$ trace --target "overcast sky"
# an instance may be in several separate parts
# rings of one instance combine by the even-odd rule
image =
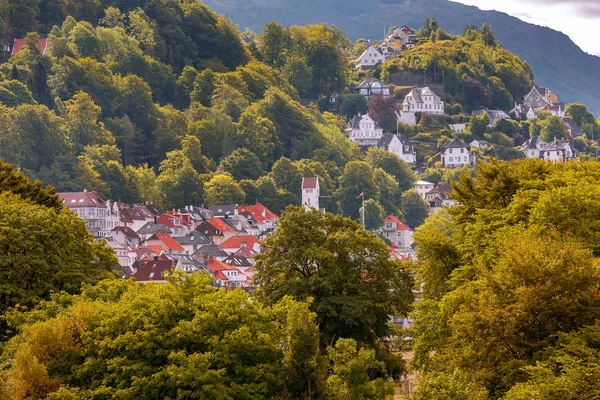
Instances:
[[[528,22],[549,27],[569,35],[571,39],[585,51],[592,54],[600,55],[600,43],[598,39],[600,31],[600,0],[453,0],[464,4],[473,5],[486,10],[498,10],[514,16]]]

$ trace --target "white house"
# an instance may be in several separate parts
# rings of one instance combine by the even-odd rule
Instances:
[[[569,142],[563,139],[555,139],[546,145],[540,152],[540,157],[546,161],[559,162],[568,161],[566,160],[573,159],[576,155],[576,151],[571,146]]]
[[[478,139],[474,140],[468,145],[471,147],[473,147],[479,150],[484,150],[490,147],[490,143],[484,140],[476,140]]]
[[[444,166],[451,168],[465,166],[471,166],[475,164],[475,157],[470,150],[470,146],[463,141],[457,138],[444,144],[440,149],[441,159]]]
[[[435,188],[428,192],[425,196],[425,200],[429,203],[430,209],[430,215],[440,210],[445,207],[452,207],[458,205],[458,202],[450,198],[450,194],[452,190],[451,184],[445,184],[439,183]]]
[[[435,188],[435,184],[430,182],[419,180],[414,183],[414,188],[424,200],[426,198],[426,194]]]
[[[311,208],[319,210],[319,198],[320,194],[319,177],[303,177],[302,182],[302,203],[307,210]]]
[[[406,163],[411,164],[416,164],[416,152],[411,142],[400,135],[393,135],[391,136],[383,136],[379,141],[377,147],[382,148],[388,151],[393,153]]]
[[[97,237],[105,237],[113,227],[107,224],[107,219],[112,211],[110,205],[95,192],[93,191],[84,190],[83,192],[74,192],[58,193],[58,197],[62,199],[64,206],[77,214],[82,220],[86,221],[87,228],[91,234]]]
[[[461,123],[459,124],[449,124],[449,127],[452,132],[457,133],[464,133],[466,130],[467,125],[465,123]]]
[[[412,229],[402,222],[394,215],[391,215],[384,219],[383,225],[380,229],[380,234],[387,238],[391,242],[393,246],[401,248],[410,248],[413,243],[413,233]]]
[[[526,158],[540,158],[541,152],[542,149],[547,146],[547,143],[541,140],[540,136],[533,136],[521,146],[521,151],[525,154]]]
[[[383,53],[381,48],[376,48],[373,46],[369,46],[355,61],[355,68],[358,70],[367,68],[371,68],[385,61],[385,57]]]
[[[360,113],[351,120],[346,131],[348,134],[349,139],[357,143],[361,146],[376,146],[383,135],[383,130],[368,114],[362,115]]]
[[[406,96],[402,104],[402,111],[407,112],[419,112],[437,115],[444,115],[444,103],[437,94],[435,94],[428,86],[423,88],[413,88]]]

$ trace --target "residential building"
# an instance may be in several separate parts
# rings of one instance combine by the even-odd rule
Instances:
[[[510,114],[513,114],[517,120],[528,120],[534,119],[538,118],[534,110],[531,106],[523,104],[518,105],[520,104],[515,103],[515,108],[513,108],[510,112]]]
[[[428,192],[425,196],[425,200],[429,203],[430,209],[430,213],[433,213],[445,207],[455,207],[459,203],[450,198],[450,193],[452,192],[452,188],[451,184],[445,184],[439,183],[435,188]]]
[[[165,253],[173,253],[184,254],[185,250],[175,239],[168,234],[164,233],[156,233],[146,240],[146,246],[154,250],[158,247]]]
[[[210,212],[212,213],[214,218],[227,218],[232,216],[237,215],[236,205],[234,204],[217,204],[210,208]]]
[[[226,252],[217,245],[215,244],[208,244],[201,247],[192,255],[194,259],[202,263],[206,263],[211,259],[222,261],[226,259],[230,254]]]
[[[200,271],[204,271],[208,272],[206,268],[201,263],[196,260],[189,254],[163,254],[163,257],[168,260],[170,260],[177,263],[177,269],[185,272],[189,274],[194,273]]]
[[[207,265],[207,269],[211,272],[215,280],[219,286],[232,287],[242,287],[247,285],[248,277],[236,268],[232,266],[218,260],[211,259]]]
[[[386,85],[379,80],[375,78],[368,78],[352,89],[358,93],[363,94],[368,100],[370,96],[376,94],[380,94],[384,96],[391,96],[392,94],[390,85]]]
[[[548,144],[541,140],[540,136],[533,136],[521,146],[521,151],[525,154],[526,158],[540,158],[542,149]]]
[[[259,253],[254,250],[254,249],[246,247],[242,247],[244,248],[241,248],[236,252],[232,255],[239,256],[241,256],[247,259],[250,263],[254,265],[255,260],[254,260],[256,255]]]
[[[435,184],[433,183],[421,180],[419,180],[414,183],[414,188],[419,194],[424,199],[425,199],[425,195],[435,187]]]
[[[26,46],[26,42],[25,39],[21,38],[15,38],[13,42],[13,44],[11,52],[11,57],[16,55],[22,51]],[[47,38],[44,38],[40,37],[38,41],[38,48],[43,55],[46,55],[47,49]]]
[[[563,139],[555,139],[546,145],[540,152],[540,156],[543,160],[555,162],[563,162],[573,158],[577,155],[577,151],[573,148],[569,142]]]
[[[464,166],[470,166],[475,165],[475,155],[471,153],[470,146],[463,141],[455,137],[453,140],[445,143],[440,149],[441,160],[444,167],[452,168]]]
[[[354,116],[350,122],[346,131],[348,135],[349,139],[361,146],[377,146],[383,135],[383,130],[376,121],[375,121],[367,114],[363,115],[359,114]]]
[[[468,126],[464,123],[459,123],[461,124],[449,124],[449,127],[452,132],[457,133],[462,133],[466,132],[466,127]]]
[[[393,215],[390,215],[384,219],[384,223],[379,232],[392,243],[392,246],[400,248],[410,248],[413,242],[413,230]]]
[[[535,110],[544,108],[550,101],[550,96],[551,92],[548,88],[540,86],[534,86],[530,91],[524,98],[523,104],[532,108]]]
[[[485,109],[481,110],[476,110],[472,112],[472,115],[479,117],[487,113],[489,120],[488,127],[493,127],[498,121],[502,119],[511,120],[511,117],[505,112],[501,110],[494,110]]]
[[[257,227],[260,233],[259,236],[269,233],[273,231],[279,218],[276,214],[257,201],[254,205],[250,205],[238,206],[237,209],[238,214],[244,216],[251,224],[253,226]]]
[[[402,111],[407,112],[418,112],[436,115],[444,115],[444,103],[434,91],[428,87],[422,88],[414,88],[406,95],[402,104]]]
[[[417,36],[414,30],[405,25],[401,26],[403,27],[398,28],[392,32],[389,38],[397,39],[404,48],[410,48],[415,46],[417,42]]]
[[[582,132],[581,129],[573,119],[564,117],[563,116],[562,120],[565,124],[567,128],[568,131],[568,135],[570,139],[574,139],[582,136]]]
[[[319,198],[320,194],[319,177],[303,177],[302,182],[302,203],[307,210],[313,208],[320,211],[320,207]]]
[[[215,217],[208,221],[208,225],[209,224],[219,232],[222,234],[222,237],[218,236],[211,238],[215,244],[220,244],[224,241],[230,237],[235,236],[239,233],[234,227],[230,225],[223,219]]]
[[[147,262],[133,274],[133,278],[139,282],[145,283],[150,282],[166,283],[166,277],[171,274],[176,268],[176,262],[169,260],[161,260],[155,259]]]
[[[409,164],[416,164],[416,152],[411,142],[402,135],[393,135],[389,136],[384,136],[378,141],[377,147],[381,148],[393,153],[406,163]]]
[[[240,215],[238,212],[238,215],[235,215],[227,219],[228,224],[232,226],[239,232],[242,234],[249,234],[258,237],[261,235],[260,229],[257,225],[253,223],[252,219],[249,220],[246,215]]]
[[[147,240],[148,238],[156,233],[165,233],[173,235],[173,231],[169,229],[166,225],[152,222],[148,222],[141,228],[136,232],[140,238],[142,242]]]
[[[558,103],[549,102],[540,110],[550,112],[550,114],[554,116],[565,117],[565,110],[566,112],[565,103],[563,102],[556,102]]]
[[[485,150],[489,148],[491,146],[490,143],[484,140],[476,140],[478,139],[474,140],[469,144],[470,147],[475,148],[479,150]]]
[[[107,245],[112,248],[120,266],[129,266],[133,263],[128,254],[128,247],[111,237],[104,238]]]
[[[257,238],[251,235],[242,235],[238,236],[233,236],[229,238],[219,245],[221,248],[230,254],[234,254],[241,248],[250,248],[256,251],[256,252],[260,252],[260,246],[258,242]]]
[[[372,68],[379,64],[384,62],[386,58],[383,53],[381,48],[377,48],[373,46],[370,46],[354,61],[356,70],[360,70],[368,68]]]
[[[413,112],[408,111],[404,111],[400,110],[402,111],[395,111],[397,119],[397,123],[401,123],[413,126],[417,124],[416,119],[416,114]]]
[[[139,244],[141,240],[138,234],[132,229],[127,227],[120,226],[112,229],[108,235],[114,239],[119,243],[123,244],[124,246],[132,248],[136,248]]]
[[[173,236],[177,237],[186,235],[192,231],[195,227],[189,215],[190,214],[183,214],[179,211],[173,210],[173,211],[164,213],[157,218],[157,222],[166,226],[173,232]]]
[[[185,236],[179,237],[174,238],[179,244],[184,249],[185,253],[190,255],[196,252],[201,246],[212,243],[209,238],[201,234],[197,231],[194,231],[189,234]]]
[[[76,192],[58,193],[59,198],[63,199],[63,204],[72,211],[76,213],[81,219],[85,221],[89,232],[96,237],[105,237],[112,227],[108,228],[107,217],[111,212],[110,203],[108,203],[100,196],[96,192],[85,190],[82,192]]]

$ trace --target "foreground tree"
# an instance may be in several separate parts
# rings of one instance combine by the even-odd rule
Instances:
[[[311,308],[317,315],[317,321],[322,335],[321,344],[333,343],[339,337],[353,338],[360,342],[373,344],[378,339],[390,334],[389,315],[404,315],[412,302],[411,281],[410,275],[397,263],[390,260],[386,246],[375,234],[364,232],[356,222],[344,217],[314,210],[306,211],[301,207],[289,207],[282,215],[275,233],[266,239],[263,244],[267,251],[257,257],[255,280],[259,287],[258,297],[273,305],[287,294],[299,300],[313,298]]]
[[[169,283],[141,285],[132,281],[105,281],[94,287],[87,287],[81,296],[58,296],[31,314],[13,316],[12,321],[20,326],[21,334],[10,343],[5,356],[11,360],[9,368],[0,373],[0,386],[11,399],[42,398],[62,399],[99,397],[131,399],[198,398],[246,399],[307,398],[319,393],[319,382],[315,370],[318,354],[318,331],[307,305],[286,298],[270,309],[250,299],[243,290],[227,291],[213,288],[209,276],[201,274],[168,277]]]

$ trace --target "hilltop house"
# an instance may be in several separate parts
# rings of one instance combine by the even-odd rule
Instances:
[[[22,51],[26,46],[26,42],[24,38],[15,38],[12,46],[11,53],[11,57],[16,55]],[[46,55],[48,42],[48,38],[39,38],[37,45],[42,55]]]
[[[320,194],[319,177],[303,177],[302,182],[302,203],[304,207],[308,210],[312,208],[319,210],[319,198]]]
[[[418,112],[437,115],[444,115],[444,103],[436,93],[428,87],[422,88],[414,88],[406,95],[402,104],[402,112]]]
[[[393,153],[401,159],[406,163],[411,164],[416,164],[416,152],[411,142],[405,138],[401,135],[393,135],[391,136],[384,136],[378,141],[377,147],[382,148],[388,151]]]
[[[501,110],[494,110],[485,109],[481,110],[476,110],[472,112],[472,115],[477,116],[481,116],[486,113],[488,113],[487,114],[489,118],[489,122],[488,126],[493,127],[498,121],[502,119],[511,120],[511,117],[505,112]]]
[[[376,48],[373,46],[369,46],[355,61],[355,69],[360,70],[367,68],[371,68],[385,61],[386,57],[385,57],[381,48]]]
[[[525,154],[526,158],[540,158],[541,150],[548,144],[541,140],[540,136],[533,136],[521,146],[521,151]]]
[[[401,55],[403,48],[410,48],[415,46],[417,42],[417,35],[412,29],[405,25],[401,26],[403,27],[398,28],[391,33],[388,38],[386,42],[387,47],[389,52],[395,55]]]
[[[582,136],[582,132],[580,127],[570,118],[563,117],[562,120],[565,124],[567,128],[569,138],[574,139]]]
[[[575,158],[579,154],[577,150],[573,148],[569,142],[563,139],[556,139],[549,143],[543,142],[539,136],[534,136],[522,145],[521,149],[527,158],[540,158],[544,160],[555,162],[560,162]]]
[[[475,165],[476,159],[475,155],[471,153],[470,146],[463,141],[455,137],[454,140],[445,143],[440,149],[441,160],[444,167],[452,168],[464,166],[470,166]]]
[[[230,254],[236,253],[239,249],[244,248],[250,248],[259,253],[261,249],[257,239],[251,235],[240,235],[231,237],[222,243],[220,246],[222,249]]]
[[[412,229],[402,222],[394,215],[390,215],[384,219],[383,226],[377,231],[391,242],[393,246],[400,248],[410,248],[413,242],[413,233]]]
[[[514,109],[510,111],[516,115],[517,119],[521,119],[526,112],[527,119],[533,119],[537,118],[534,111],[541,110],[549,111],[553,115],[561,117],[565,117],[565,103],[558,100],[558,96],[550,91],[548,88],[541,86],[534,86],[529,93],[525,95],[522,105],[516,105]]]
[[[414,188],[424,200],[425,199],[426,194],[433,189],[434,189],[435,185],[434,183],[429,182],[421,180],[419,180],[414,183]]]
[[[425,201],[429,202],[430,210],[430,214],[440,210],[444,207],[452,207],[457,205],[458,203],[450,198],[450,193],[452,190],[451,184],[443,184],[439,183],[435,188],[428,192],[425,196]]]
[[[490,147],[491,146],[490,143],[484,140],[480,140],[476,139],[477,140],[473,140],[469,145],[470,147],[475,148],[479,150],[484,150]]]
[[[382,83],[381,81],[375,78],[368,78],[352,89],[358,93],[362,94],[368,100],[370,96],[376,94],[380,94],[384,96],[391,96],[391,87]]]
[[[360,146],[377,146],[383,135],[383,130],[376,121],[375,121],[367,114],[363,115],[359,114],[354,116],[350,122],[346,131],[348,134],[349,139],[355,142]]]

